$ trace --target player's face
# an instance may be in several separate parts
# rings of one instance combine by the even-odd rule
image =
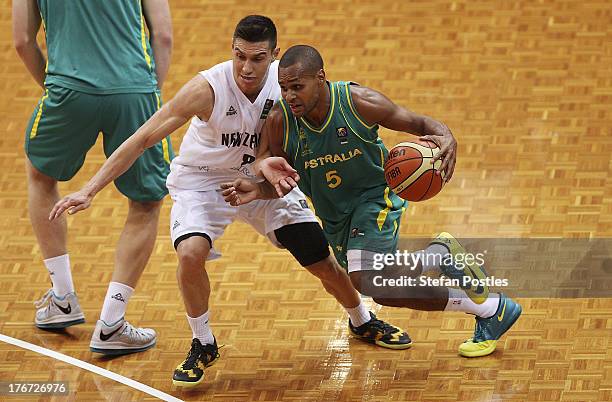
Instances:
[[[270,43],[266,41],[262,42],[249,42],[237,37],[233,42],[233,73],[235,81],[240,90],[247,96],[256,94],[260,91],[267,76],[268,68],[278,54],[279,49],[270,49]]]
[[[282,96],[288,104],[293,114],[298,118],[309,114],[318,104],[320,94],[320,90],[325,81],[325,77],[322,69],[316,74],[306,74],[299,63],[291,66],[279,68],[279,82]]]

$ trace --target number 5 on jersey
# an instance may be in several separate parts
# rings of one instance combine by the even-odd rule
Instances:
[[[342,180],[340,176],[337,174],[337,170],[331,170],[326,173],[326,178],[328,187],[333,189],[337,187],[341,184]]]

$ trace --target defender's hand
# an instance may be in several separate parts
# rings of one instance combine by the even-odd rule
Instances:
[[[66,196],[56,203],[51,211],[49,216],[49,220],[51,221],[61,216],[64,211],[68,210],[68,214],[72,215],[80,211],[88,208],[91,204],[93,197],[87,192],[80,190],[80,191],[70,194]]]
[[[224,200],[233,206],[237,206],[245,204],[257,199],[262,199],[275,198],[274,191],[270,184],[266,182],[258,183],[251,180],[239,178],[229,183],[225,183],[221,184],[222,193]],[[268,188],[267,195],[264,187],[267,183]]]
[[[279,197],[282,197],[288,193],[294,188],[296,187],[299,180],[299,176],[296,170],[282,157],[268,157],[260,162],[260,171],[261,173],[269,183],[273,185]]]

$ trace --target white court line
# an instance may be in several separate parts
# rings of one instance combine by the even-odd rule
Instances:
[[[1,334],[0,335],[0,341],[47,356],[78,367],[108,378],[158,398],[162,400],[176,402],[183,402],[182,400],[151,387],[108,370],[101,368],[97,366],[63,354],[52,350]]]

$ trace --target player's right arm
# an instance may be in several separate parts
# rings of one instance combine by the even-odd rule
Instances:
[[[159,110],[111,155],[101,168],[80,191],[69,195],[57,202],[50,214],[49,219],[53,220],[67,210],[69,215],[88,208],[94,196],[107,185],[125,172],[146,149],[154,145],[169,135],[184,124],[195,115],[205,121],[209,119],[214,106],[214,92],[208,82],[202,76],[197,75],[182,87],[172,100],[168,102]]]
[[[142,3],[144,17],[149,31],[151,45],[155,62],[158,86],[161,90],[169,68],[173,41],[172,30],[172,25],[169,5],[167,0],[144,0]]]
[[[381,93],[370,88],[356,86],[351,89],[352,100],[358,113],[370,124],[374,123],[396,131],[403,131],[420,136],[424,139],[433,141],[441,150],[432,158],[432,163],[437,159],[443,160],[437,172],[445,171],[444,181],[448,182],[452,177],[456,161],[457,147],[457,142],[449,128],[443,123],[429,117],[415,113],[396,104]]]
[[[253,164],[253,169],[256,175],[261,175],[261,162],[267,158],[274,156],[282,157],[288,161],[287,155],[283,152],[282,147],[283,119],[282,112],[278,104],[277,103],[270,111],[266,119],[262,128],[260,144],[259,145],[256,160]]]
[[[261,139],[260,146],[258,150],[257,158],[253,165],[253,168],[256,174],[263,177],[274,186],[279,196],[285,195],[297,186],[297,181],[299,181],[299,176],[296,170],[292,167],[289,159],[282,147],[284,130],[283,119],[283,115],[278,102],[271,110],[262,128]]]
[[[39,85],[44,89],[46,62],[42,52],[37,42],[36,37],[41,24],[41,17],[36,0],[13,0],[12,5],[13,39],[15,48],[20,57],[32,76]]]

